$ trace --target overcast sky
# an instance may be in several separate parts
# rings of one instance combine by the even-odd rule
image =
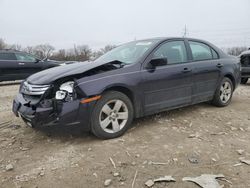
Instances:
[[[235,46],[250,46],[250,0],[0,0],[0,37],[9,43],[17,43],[24,46],[45,43],[49,43],[58,49],[63,48],[71,48],[75,44],[87,44],[92,48],[97,48],[102,47],[107,44],[118,44],[130,41],[136,39],[167,36],[183,36],[185,24],[187,27],[187,36],[192,37],[201,38],[212,42],[220,47]]]

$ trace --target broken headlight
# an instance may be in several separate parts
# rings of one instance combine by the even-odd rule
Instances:
[[[73,81],[69,81],[64,83],[59,87],[59,89],[56,93],[55,98],[58,100],[62,100],[71,101],[73,98],[74,87],[74,83]]]

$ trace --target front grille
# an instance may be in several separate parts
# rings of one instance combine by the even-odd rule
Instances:
[[[24,82],[22,85],[21,89],[21,93],[25,94],[26,95],[43,95],[48,88],[49,90],[50,85],[37,85],[29,84],[28,82]]]

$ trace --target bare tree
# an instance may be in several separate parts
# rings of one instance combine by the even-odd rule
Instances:
[[[117,47],[118,46],[112,45],[106,45],[105,47],[100,49],[100,50],[93,52],[92,57],[92,59],[96,59],[101,56],[103,55],[109,51]]]
[[[42,45],[38,45],[36,46],[34,52],[35,50],[35,55],[39,56],[41,58],[49,58],[52,54],[52,53],[55,49],[52,45],[48,44],[40,44]]]
[[[64,49],[60,49],[58,52],[54,53],[52,57],[50,58],[61,61],[68,60],[68,56],[66,54],[66,50]],[[70,58],[69,60],[71,60]]]
[[[10,44],[8,48],[11,49],[21,51],[22,50],[22,46],[19,44],[12,44],[11,46]]]
[[[227,50],[226,50],[228,54],[236,56],[240,55],[242,52],[247,50],[247,47],[230,47],[232,48],[227,48]]]
[[[117,47],[114,45],[106,45],[105,47],[100,50],[104,53],[102,54],[104,54],[113,49]]]
[[[103,55],[103,52],[100,50],[96,51],[95,50],[92,54],[92,58],[90,59],[94,60],[98,58]]]
[[[28,53],[36,55],[35,54],[34,50],[35,52],[35,50],[33,46],[28,46],[23,50]]]
[[[88,45],[77,45],[79,46],[74,46],[74,50],[75,60],[80,61],[85,61],[90,59],[92,54],[92,52]]]
[[[5,42],[1,37],[0,40],[0,50],[3,49],[7,48],[7,44]]]

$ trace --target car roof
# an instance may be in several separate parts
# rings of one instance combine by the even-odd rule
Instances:
[[[160,43],[165,41],[168,40],[188,40],[195,41],[207,44],[208,45],[213,48],[218,49],[220,49],[213,44],[205,40],[201,39],[194,38],[182,37],[156,37],[155,38],[151,38],[140,40],[137,41],[141,41],[154,40],[158,40]]]
[[[13,49],[1,49],[0,52],[1,53],[5,52],[6,54],[6,52],[9,53],[21,52],[21,51]]]
[[[164,41],[167,40],[181,40],[185,39],[188,40],[192,40],[204,42],[208,43],[210,43],[206,41],[201,39],[196,38],[182,37],[155,37],[153,38],[149,38],[140,40],[136,40],[139,41],[154,40]]]
[[[247,51],[243,51],[240,55],[240,56],[245,55],[250,55],[250,50],[245,50]]]

